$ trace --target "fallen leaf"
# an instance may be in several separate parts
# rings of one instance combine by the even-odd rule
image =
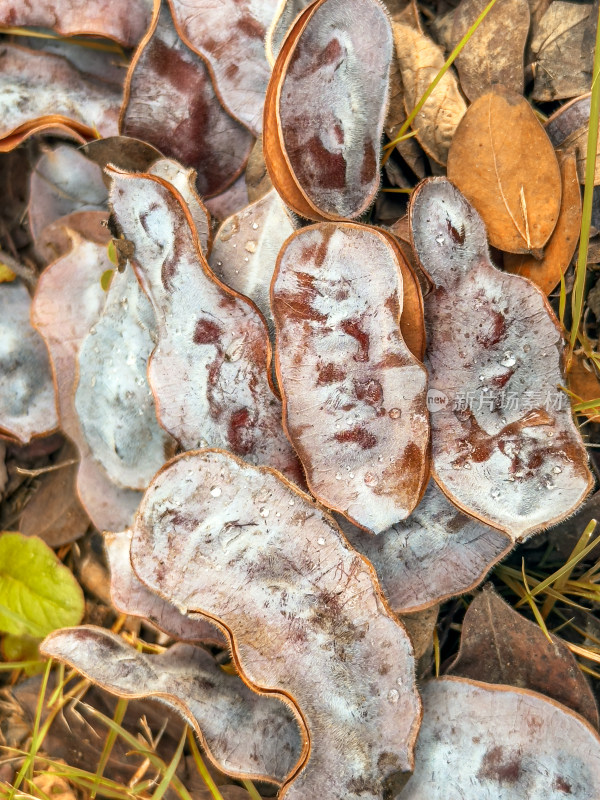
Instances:
[[[103,171],[108,163],[123,169],[145,172],[153,163],[164,157],[162,153],[147,142],[128,136],[117,135],[90,141],[80,148],[81,152],[91,161],[97,164],[101,168],[103,180],[108,191],[110,187],[110,177]]]
[[[281,249],[272,285],[272,307],[276,330],[276,371],[284,402],[284,426],[303,464],[311,491],[325,506],[338,511],[356,524],[378,534],[411,513],[422,497],[428,478],[429,429],[425,397],[427,376],[424,368],[410,352],[400,333],[403,295],[397,251],[380,231],[353,223],[322,223],[301,229]]]
[[[284,242],[298,227],[275,190],[271,189],[264,197],[246,207],[223,222],[216,233],[214,245],[209,262],[210,267],[220,280],[235,291],[250,298],[256,305],[266,321],[271,333],[274,327],[270,304],[270,287],[278,254]]]
[[[510,551],[512,544],[507,536],[461,512],[447,499],[435,482],[431,480],[421,502],[409,517],[375,537],[338,518],[340,526],[354,548],[368,559],[374,566],[383,592],[391,608],[398,614],[412,613],[429,608],[454,596],[468,592],[481,582],[492,567]]]
[[[565,396],[558,388],[564,381],[562,370],[562,339],[559,325],[542,292],[525,279],[496,270],[489,259],[485,226],[476,211],[449,181],[441,178],[424,181],[411,196],[411,229],[416,256],[436,287],[424,298],[428,347],[426,358],[432,390],[444,401],[431,416],[432,442],[432,472],[442,491],[460,508],[484,522],[507,532],[514,542],[561,520],[577,508],[592,486],[586,452]]]
[[[485,798],[526,798],[530,800],[556,800],[567,796],[573,800],[587,800],[600,795],[600,740],[597,733],[588,723],[565,707],[534,692],[484,684],[460,678],[443,678],[430,681],[422,687],[424,714],[416,749],[415,770],[401,794],[402,800],[481,800]]]
[[[440,164],[446,164],[449,148],[458,126],[466,111],[466,104],[458,88],[456,77],[452,71],[447,71],[414,120],[412,126],[423,149]],[[401,72],[404,89],[404,100],[407,113],[412,111],[444,64],[445,60],[444,53],[430,38],[420,31],[406,24],[394,23],[393,27],[395,47]]]
[[[129,69],[126,81],[124,102],[121,112],[120,133],[150,142],[164,154],[196,170],[198,191],[202,194],[212,196],[225,190],[241,174],[249,155],[253,141],[250,132],[228,115],[216,97],[208,70],[203,60],[180,40],[172,21],[166,0],[156,0],[153,24],[138,49]]]
[[[199,0],[169,0],[177,30],[183,41],[206,61],[213,77],[216,92],[225,109],[257,136],[261,133],[264,98],[270,73],[265,50],[265,36],[280,4],[277,0],[256,0],[250,3],[245,0],[225,0],[212,6]]]
[[[0,284],[0,433],[13,437],[26,444],[33,438],[49,434],[58,427],[55,394],[48,355],[44,342],[30,322],[31,299],[25,285],[19,280]]]
[[[577,170],[580,184],[585,184],[585,174],[587,153],[590,107],[590,95],[587,94],[568,103],[551,116],[545,126],[546,131],[554,147],[575,155],[577,160]],[[600,184],[600,138],[599,140],[596,156],[594,179],[594,185]]]
[[[124,489],[143,490],[166,460],[175,453],[175,442],[157,421],[154,399],[147,378],[148,360],[157,342],[157,325],[151,304],[140,286],[131,265],[127,265],[123,272],[115,272],[106,296],[106,301],[100,315],[81,342],[78,355],[78,376],[75,394],[75,405],[81,428],[95,460],[99,462],[113,483]]]
[[[80,454],[77,487],[81,502],[93,523],[100,530],[121,530],[130,524],[141,497],[140,493],[118,488],[104,471],[94,460],[80,427],[74,404],[77,356],[80,344],[100,315],[106,296],[100,282],[102,273],[112,267],[105,246],[75,238],[71,250],[48,267],[40,277],[32,305],[31,317],[33,323],[42,335],[49,350],[57,392],[57,399],[61,427],[75,444]]]
[[[107,247],[111,237],[108,227],[108,210],[104,211],[79,211],[61,217],[45,226],[35,239],[35,245],[36,251],[43,263],[48,264],[68,253],[72,246],[74,236]]]
[[[575,658],[561,639],[551,634],[551,643],[538,625],[510,607],[494,590],[490,583],[475,597],[469,606],[463,621],[459,652],[447,670],[447,674],[493,684],[502,684],[539,692],[574,710],[597,728],[599,723],[598,711],[592,691]]]
[[[535,80],[532,97],[535,102],[546,102],[559,99],[571,98],[589,91],[592,79],[593,58],[597,16],[595,5],[591,3],[574,3],[561,0],[553,0],[536,27],[535,35],[531,43],[531,49],[535,59]]]
[[[586,402],[598,400],[598,406],[595,408],[585,409],[576,413],[586,417],[593,422],[600,422],[600,416],[597,409],[600,408],[600,382],[593,368],[583,355],[578,354],[574,354],[569,366],[567,373],[567,385],[569,389],[575,396],[574,403]]]
[[[262,780],[282,784],[302,756],[302,743],[298,724],[290,708],[277,698],[257,694],[244,685],[237,675],[230,675],[219,667],[213,656],[200,648],[184,644],[176,644],[164,653],[157,655],[141,653],[113,633],[94,626],[83,626],[56,631],[46,638],[40,647],[44,654],[70,666],[107,691],[128,698],[154,697],[179,712],[193,728],[203,746],[203,750],[219,770],[236,777]]]
[[[570,152],[563,153],[559,151],[557,154],[562,177],[562,194],[560,210],[556,226],[544,250],[543,258],[539,261],[530,255],[521,255],[506,253],[502,256],[505,271],[528,278],[534,283],[548,296],[557,285],[570,264],[579,240],[581,224],[581,196],[575,156]]]
[[[121,613],[146,619],[172,638],[190,642],[201,642],[224,648],[229,647],[229,641],[219,627],[202,615],[187,615],[180,612],[177,608],[149,590],[138,578],[132,568],[130,559],[131,529],[122,532],[106,533],[104,539],[109,562],[111,579],[110,592],[113,605]]]
[[[385,123],[389,73],[393,45],[390,24],[380,0],[319,0],[307,8],[296,22],[277,58],[265,102],[264,145],[265,160],[273,184],[286,204],[301,215],[313,220],[354,218],[363,213],[372,203],[378,190],[381,137]]]
[[[63,36],[82,35],[100,36],[112,39],[128,47],[136,45],[146,30],[150,21],[151,2],[147,0],[134,0],[125,6],[113,3],[108,0],[86,0],[85,5],[69,0],[37,0],[33,4],[25,0],[1,0],[0,5],[0,25],[12,27],[35,27],[52,29]]]
[[[437,621],[439,612],[439,603],[429,608],[409,614],[404,614],[400,617],[402,622],[405,627],[413,645],[416,661],[421,662],[431,655],[433,648],[433,636]]]
[[[188,450],[206,443],[222,446],[243,457],[274,466],[295,480],[301,480],[299,463],[281,427],[281,405],[268,383],[270,368],[270,347],[265,323],[253,304],[216,280],[201,252],[190,213],[181,196],[160,178],[151,175],[123,173],[109,167],[114,182],[109,201],[126,238],[136,246],[132,262],[140,281],[151,301],[157,318],[158,342],[149,362],[148,377],[156,399],[159,422]],[[181,391],[186,384],[194,391]]]
[[[89,525],[89,520],[77,497],[76,489],[77,463],[67,464],[77,456],[77,450],[68,442],[56,456],[56,466],[66,464],[40,476],[32,493],[28,499],[19,521],[19,531],[26,536],[37,536],[53,548],[72,542],[84,535]]]
[[[461,51],[456,61],[461,88],[471,103],[498,85],[518,94],[524,94],[524,51],[530,28],[530,12],[528,0],[499,0],[480,24]],[[459,43],[487,6],[486,0],[462,0],[454,13],[451,39],[453,48]]]
[[[250,202],[248,189],[244,175],[242,175],[227,189],[223,192],[211,198],[205,199],[205,205],[211,214],[215,221],[220,222],[244,208]]]
[[[52,550],[38,537],[25,537],[18,533],[2,532],[0,536],[0,630],[16,636],[43,637],[55,629],[80,623],[84,612],[84,598],[81,589],[70,570],[62,564]]]
[[[307,736],[301,769],[281,790],[288,800],[303,798],[379,800],[387,783],[413,766],[411,754],[419,723],[419,702],[414,683],[414,661],[408,635],[383,602],[372,567],[350,547],[331,518],[319,510],[312,500],[270,469],[251,466],[222,451],[201,451],[176,458],[159,474],[149,488],[134,527],[131,555],[134,570],[147,586],[184,610],[200,611],[222,622],[232,635],[234,659],[242,677],[257,691],[278,692],[298,706]],[[169,547],[167,539],[170,534],[181,545]],[[242,598],[236,589],[246,587]]]
[[[455,134],[448,156],[448,177],[474,206],[485,222],[491,244],[500,249],[514,253],[531,253],[539,256],[555,227],[559,215],[561,196],[561,177],[558,162],[550,141],[527,101],[521,96],[498,87],[494,92],[479,97],[469,108]]]
[[[248,196],[248,202],[253,203],[260,199],[270,191],[273,187],[267,171],[263,153],[263,141],[262,135],[256,139],[246,166],[244,177]]]

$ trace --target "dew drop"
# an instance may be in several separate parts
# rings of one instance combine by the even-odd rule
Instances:
[[[554,474],[560,474],[562,471],[561,467],[557,466],[555,466],[552,471],[553,471]]]
[[[244,262],[248,263],[249,261],[249,257],[244,257]]]
[[[504,351],[503,357],[501,362],[502,366],[509,367],[513,367],[516,363],[516,359],[511,350]]]
[[[387,698],[390,703],[395,704],[399,701],[399,697],[400,697],[398,690],[394,689],[391,689],[388,693],[388,694]]]
[[[335,474],[335,479],[339,481],[342,480],[342,476],[339,472]]]
[[[352,472],[350,472],[348,476],[351,479],[355,478],[354,477],[354,473]]]
[[[444,241],[444,237],[442,233],[439,233],[437,237],[436,236],[436,241],[440,246],[443,245]]]
[[[217,486],[213,486],[210,490],[210,492],[211,496],[216,497],[217,497],[221,496],[222,492],[222,491],[221,487]]]
[[[400,418],[401,414],[401,410],[398,408],[391,408],[389,412],[389,417],[392,419],[396,419]]]
[[[221,261],[217,261],[217,266],[221,267],[222,266],[222,262]]]
[[[289,506],[293,506],[295,505],[295,501],[293,498],[289,500]]]
[[[320,537],[317,539],[317,543],[322,546],[325,544],[325,539],[322,537]]]
[[[483,381],[484,379],[484,375],[479,375],[478,379],[480,380],[478,381]]]
[[[267,507],[261,507],[259,510],[259,514],[264,518],[268,518],[270,511]]]
[[[467,470],[471,470],[472,468],[471,463],[469,462],[465,462],[463,466],[464,469]]]
[[[257,230],[259,227],[258,223],[254,222],[252,225],[252,229]]]

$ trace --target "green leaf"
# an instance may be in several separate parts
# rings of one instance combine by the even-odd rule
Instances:
[[[84,609],[84,600],[81,588],[68,568],[63,565],[52,550],[38,537],[26,537],[18,533],[5,532],[0,535],[0,630],[13,635],[41,638],[58,628],[76,625],[82,620]]]
[[[107,292],[110,286],[114,274],[114,270],[108,269],[103,272],[100,279],[100,283],[103,290]]]

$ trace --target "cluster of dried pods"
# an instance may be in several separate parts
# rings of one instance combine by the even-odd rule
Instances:
[[[107,631],[89,626],[55,632],[42,649],[121,697],[155,696],[184,714],[213,762],[231,776],[269,781],[287,798],[450,798],[517,797],[600,796],[600,737],[581,716],[535,692],[455,677],[431,681],[417,692],[414,649],[400,616],[432,607],[475,586],[516,543],[572,514],[592,487],[586,453],[567,404],[555,401],[563,380],[561,331],[542,290],[521,275],[558,238],[564,256],[564,216],[558,204],[522,221],[521,208],[503,207],[507,220],[487,230],[478,210],[486,200],[459,150],[473,148],[472,120],[511,105],[555,159],[539,181],[577,186],[573,159],[558,164],[547,135],[509,91],[473,97],[469,111],[456,90],[454,111],[435,132],[423,124],[420,144],[448,167],[449,178],[428,178],[412,194],[408,220],[388,229],[363,221],[379,188],[382,132],[392,130],[387,100],[395,68],[414,71],[400,37],[421,48],[420,33],[400,16],[392,23],[380,0],[331,0],[208,4],[138,0],[121,16],[106,13],[102,0],[87,3],[84,20],[69,13],[70,3],[0,2],[0,20],[11,25],[52,27],[61,34],[88,33],[137,48],[121,95],[115,55],[53,42],[1,45],[0,81],[14,93],[3,114],[0,147],[6,151],[40,129],[84,141],[96,130],[105,137],[78,149],[65,144],[43,153],[32,175],[29,219],[37,254],[47,262],[32,299],[20,280],[0,285],[0,431],[22,443],[60,427],[78,449],[77,491],[89,518],[105,533],[115,608],[148,620],[178,642],[162,655],[141,653]],[[239,676],[224,673],[207,648],[230,648]],[[490,260],[489,241],[514,255],[501,272]],[[570,133],[556,122],[547,130],[555,144]],[[549,292],[563,270],[545,277]]]

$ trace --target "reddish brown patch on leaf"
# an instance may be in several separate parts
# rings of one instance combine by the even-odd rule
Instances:
[[[482,761],[477,777],[481,779],[486,779],[500,782],[501,783],[517,783],[521,774],[521,761],[517,754],[506,754],[504,750],[501,746],[496,746],[489,750],[485,755]]]

